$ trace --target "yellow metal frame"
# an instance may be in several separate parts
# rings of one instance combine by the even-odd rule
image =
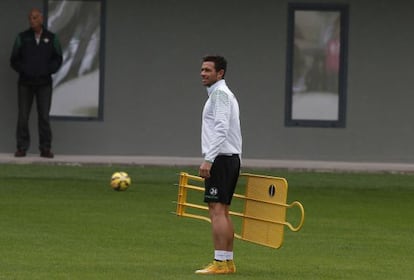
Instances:
[[[244,195],[235,193],[233,197],[244,201],[244,213],[230,211],[230,215],[242,218],[242,228],[240,234],[235,234],[236,238],[274,248],[279,248],[283,242],[284,225],[292,231],[297,232],[302,228],[304,222],[305,214],[303,205],[299,202],[295,201],[290,204],[286,204],[288,185],[286,179],[278,177],[265,176],[246,173],[243,173],[239,176],[247,178]],[[204,188],[193,184],[189,184],[189,182],[204,182],[203,178],[183,172],[179,175],[178,196],[176,214],[179,216],[193,218],[211,222],[207,216],[193,214],[186,212],[187,208],[203,210],[209,211],[207,206],[187,202],[187,192],[190,190],[204,192]],[[299,225],[295,226],[286,221],[286,209],[295,207],[298,207],[301,213]]]

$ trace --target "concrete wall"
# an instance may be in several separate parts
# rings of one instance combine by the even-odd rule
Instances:
[[[241,111],[245,158],[399,162],[414,162],[414,131],[413,118],[412,70],[414,42],[412,34],[414,2],[401,0],[363,1],[351,0],[340,3],[349,3],[350,19],[348,54],[348,68],[346,128],[284,127],[285,89],[287,10],[288,1],[256,1],[224,0],[218,7],[200,0],[107,0],[104,106],[104,121],[56,120],[52,122],[54,137],[53,150],[58,154],[142,155],[169,156],[200,156],[200,129],[201,111],[207,94],[199,79],[200,59],[206,53],[220,53],[228,58],[229,64],[226,80],[238,97]],[[4,14],[0,19],[0,25],[8,28],[0,38],[0,124],[1,130],[0,153],[13,153],[15,148],[16,96],[16,75],[9,67],[8,61],[13,41],[17,32],[27,27],[27,12],[34,3],[42,7],[43,1],[3,0],[0,5]],[[36,119],[34,114],[31,121],[33,143],[30,152],[37,152],[37,136]]]

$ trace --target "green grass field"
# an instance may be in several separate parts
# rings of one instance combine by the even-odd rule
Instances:
[[[233,275],[212,277],[195,275],[194,271],[209,262],[213,258],[209,223],[173,215],[177,193],[178,172],[183,171],[196,175],[195,168],[184,168],[118,166],[0,165],[0,279],[214,279],[224,278],[237,279],[414,279],[414,175],[382,174],[295,172],[271,170],[242,170],[258,174],[285,177],[289,183],[288,203],[298,199],[305,206],[306,217],[303,229],[296,233],[285,230],[283,246],[279,249],[273,249],[238,240],[235,241],[235,256],[238,272]],[[112,173],[119,170],[127,171],[133,179],[133,185],[125,192],[115,192],[109,188],[109,179]],[[295,220],[295,212],[288,213],[288,220]]]

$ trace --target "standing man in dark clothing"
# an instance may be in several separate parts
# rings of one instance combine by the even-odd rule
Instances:
[[[19,73],[18,86],[18,119],[16,135],[17,139],[17,150],[14,157],[24,157],[30,145],[29,118],[34,98],[36,98],[36,102],[38,118],[39,144],[40,157],[53,158],[54,156],[51,150],[51,144],[52,136],[49,118],[52,94],[52,74],[57,72],[62,63],[62,51],[57,36],[43,27],[43,15],[39,9],[33,8],[30,12],[28,17],[30,25],[29,29],[18,34],[14,44],[10,61],[12,68]]]

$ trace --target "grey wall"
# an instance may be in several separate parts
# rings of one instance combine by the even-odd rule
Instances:
[[[206,53],[220,53],[228,58],[229,64],[226,80],[240,100],[245,158],[402,162],[414,162],[413,136],[414,132],[413,118],[412,69],[414,42],[412,34],[414,2],[401,0],[363,1],[351,0],[342,2],[350,5],[346,128],[309,128],[284,126],[287,8],[288,1],[255,1],[225,0],[217,7],[200,0],[107,0],[104,117],[103,121],[53,121],[54,151],[58,154],[200,156],[199,141],[201,112],[206,96],[199,77],[200,59]],[[1,11],[0,24],[8,27],[0,38],[0,124],[1,130],[0,153],[13,153],[15,146],[14,134],[16,117],[16,75],[9,67],[8,61],[13,41],[17,32],[27,27],[27,13],[33,2],[42,5],[43,1],[3,0],[0,4]],[[34,114],[31,121],[33,143],[30,152],[37,152],[37,131]]]

